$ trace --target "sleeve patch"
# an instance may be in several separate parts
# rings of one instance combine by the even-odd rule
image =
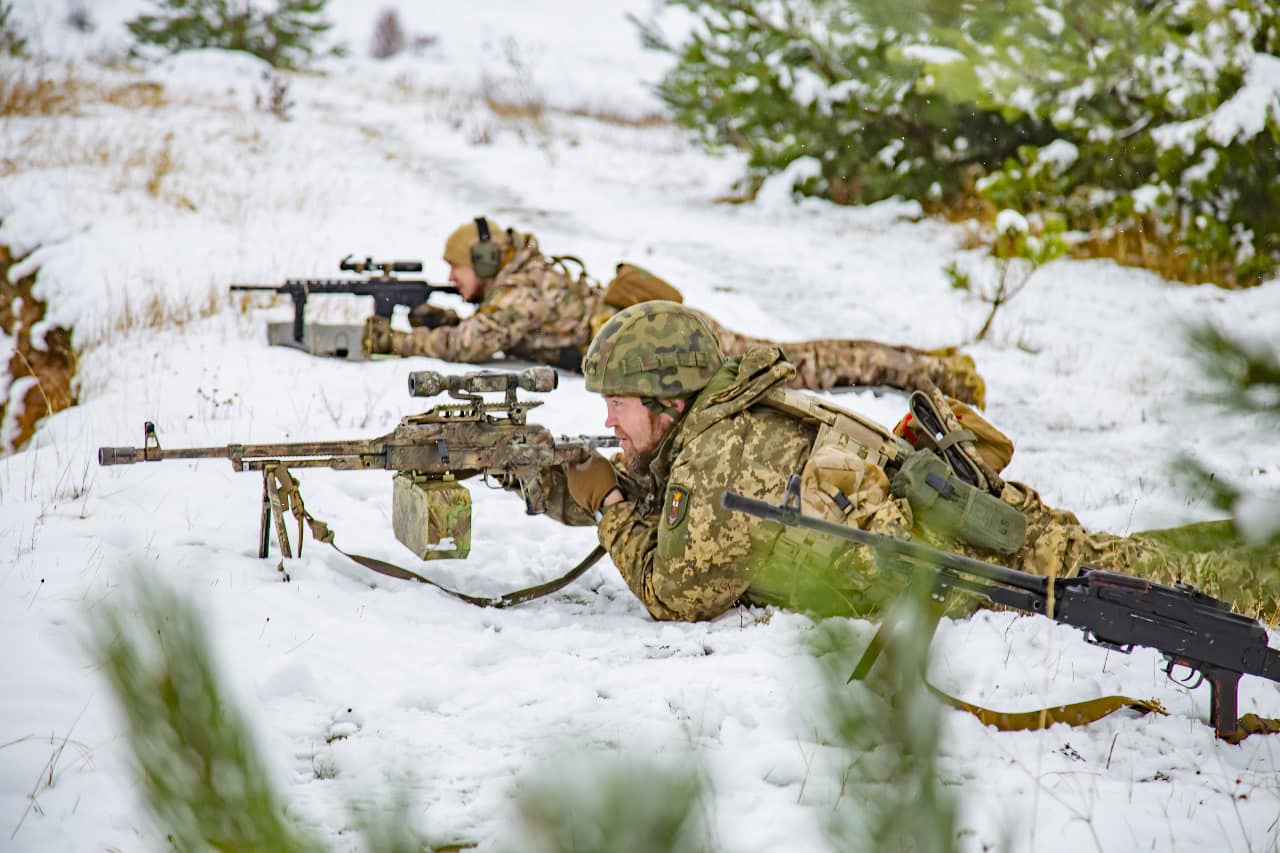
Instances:
[[[666,527],[670,529],[679,526],[684,520],[687,510],[689,499],[689,489],[678,485],[671,485],[668,490],[664,519]]]

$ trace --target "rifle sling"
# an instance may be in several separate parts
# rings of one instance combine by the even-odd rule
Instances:
[[[1167,714],[1162,705],[1155,699],[1143,700],[1121,695],[1112,695],[1079,702],[1022,712],[1002,712],[969,703],[952,696],[929,684],[926,679],[925,685],[939,700],[953,708],[967,712],[975,716],[985,725],[992,726],[1001,731],[1036,731],[1058,723],[1065,723],[1071,726],[1082,726],[1096,721],[1118,710],[1128,707],[1143,713]]]
[[[971,714],[985,725],[993,726],[1000,731],[1036,731],[1061,722],[1075,727],[1086,725],[1126,707],[1145,713],[1167,714],[1158,700],[1143,700],[1120,695],[1105,696],[1079,702],[1022,712],[1001,712],[963,701],[933,686],[922,671],[921,678],[925,686],[935,697],[948,706]],[[886,613],[848,681],[863,680],[883,651],[894,628],[894,615],[892,611]],[[944,610],[945,591],[935,578],[926,598],[925,627],[932,639]],[[924,582],[922,577],[915,577],[912,584]]]
[[[276,464],[263,467],[264,479],[271,497],[277,520],[277,530],[282,533],[281,548],[283,555],[287,557],[287,534],[283,534],[283,515],[281,504],[297,518],[299,526],[298,553],[301,557],[302,537],[302,525],[304,520],[315,539],[328,544],[341,554],[370,570],[385,576],[427,584],[457,599],[476,606],[501,609],[530,601],[558,591],[581,576],[605,554],[604,548],[598,545],[581,561],[567,573],[558,578],[494,597],[474,596],[451,589],[421,575],[386,561],[345,551],[335,544],[333,530],[306,510],[301,497],[298,481],[283,465]]]

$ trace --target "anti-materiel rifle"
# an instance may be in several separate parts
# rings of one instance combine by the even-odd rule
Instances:
[[[434,293],[458,293],[452,285],[430,283],[424,280],[410,280],[395,277],[397,272],[422,272],[422,263],[418,261],[375,261],[371,258],[355,260],[349,255],[339,263],[339,270],[369,276],[355,279],[287,279],[283,285],[232,284],[229,289],[234,292],[268,291],[290,296],[293,302],[292,344],[303,348],[305,335],[305,307],[310,296],[321,294],[349,294],[374,297],[374,315],[390,319],[396,306],[403,305],[411,310],[427,302]]]
[[[585,461],[597,448],[618,446],[613,436],[556,438],[544,426],[527,423],[527,413],[543,401],[518,399],[516,391],[550,392],[558,385],[558,374],[550,367],[537,367],[518,372],[481,371],[449,376],[430,371],[410,372],[408,385],[411,396],[429,398],[445,392],[458,403],[441,403],[420,414],[406,416],[392,432],[370,439],[290,443],[234,444],[219,447],[161,448],[153,422],[145,423],[143,447],[101,447],[97,453],[100,466],[183,459],[226,458],[237,471],[262,471],[263,479],[259,556],[267,557],[273,521],[282,556],[292,556],[284,523],[287,511],[298,519],[300,552],[303,521],[307,522],[315,538],[332,543],[332,531],[304,510],[296,480],[288,469],[321,467],[342,470],[382,469],[396,471],[393,493],[393,527],[396,538],[423,559],[465,558],[470,550],[471,499],[461,480],[478,475],[521,494],[529,514],[545,512],[547,504],[540,474],[552,467]],[[420,580],[418,576],[377,560],[350,555],[374,571]],[[485,399],[485,394],[503,393],[501,400]]]
[[[1280,651],[1269,648],[1267,630],[1257,621],[1231,611],[1227,604],[1183,583],[1170,587],[1129,575],[1085,566],[1074,576],[1049,579],[919,544],[807,516],[800,512],[799,476],[791,475],[781,505],[775,505],[726,490],[720,500],[726,509],[746,513],[766,520],[827,534],[872,548],[880,565],[907,572],[922,570],[934,573],[935,590],[960,590],[1027,613],[1043,615],[1084,631],[1086,641],[1127,655],[1136,645],[1154,649],[1166,659],[1165,673],[1173,680],[1175,667],[1185,667],[1191,675],[1200,678],[1187,686],[1194,688],[1207,680],[1211,687],[1210,721],[1220,738],[1236,739],[1238,726],[1237,689],[1241,675],[1253,675],[1280,682]]]

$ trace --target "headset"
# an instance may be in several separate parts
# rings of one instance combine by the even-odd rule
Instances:
[[[478,232],[478,241],[471,246],[470,253],[471,266],[479,279],[494,279],[504,264],[504,250],[498,243],[492,240],[487,221],[484,217],[475,217],[475,222]]]

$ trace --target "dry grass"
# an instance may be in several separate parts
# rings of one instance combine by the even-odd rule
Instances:
[[[16,403],[18,407],[14,417],[16,428],[12,441],[15,448],[25,443],[34,433],[38,420],[77,403],[75,384],[78,355],[72,343],[72,330],[58,326],[45,328],[40,342],[33,344],[30,331],[45,318],[47,305],[32,294],[38,273],[34,272],[15,280],[10,280],[10,267],[19,260],[7,246],[0,246],[0,329],[13,340],[13,352],[6,366],[8,379],[0,392],[0,415],[7,414],[8,407]],[[29,379],[34,380],[25,391],[11,399],[12,390],[8,383]]]
[[[123,336],[140,330],[153,331],[184,328],[187,324],[210,317],[223,309],[225,292],[212,285],[203,297],[187,296],[177,300],[170,299],[158,293],[151,293],[141,305],[135,305],[126,294],[119,309],[108,304],[105,320],[97,327],[87,330],[81,335],[83,353],[111,343]],[[240,314],[246,310],[241,306]]]
[[[1150,270],[1169,280],[1193,284],[1211,282],[1228,288],[1248,286],[1238,280],[1236,266],[1226,261],[1206,268],[1187,248],[1166,236],[1150,217],[1136,217],[1118,225],[1103,226],[1099,223],[1076,225],[1077,230],[1088,230],[1087,238],[1073,243],[1068,254],[1077,259],[1110,259],[1121,265]],[[967,226],[962,237],[962,247],[966,249],[989,248],[994,244],[994,237],[988,224],[994,221],[998,209],[987,200],[975,194],[943,202],[930,202],[925,205],[925,213]]]
[[[0,116],[47,116],[70,112],[76,102],[74,88],[67,81],[59,82],[30,67],[8,64],[0,73]]]
[[[48,66],[27,62],[10,61],[0,63],[0,116],[28,116],[43,117],[75,114],[81,106],[104,103],[130,110],[155,110],[168,103],[163,86],[151,81],[130,81],[113,84],[92,81],[78,75],[70,64],[56,71]]]

